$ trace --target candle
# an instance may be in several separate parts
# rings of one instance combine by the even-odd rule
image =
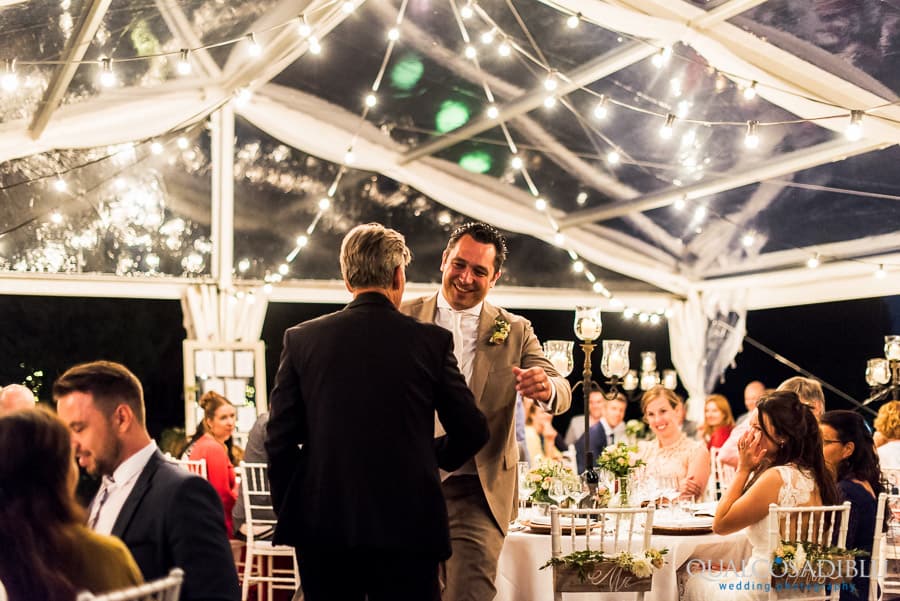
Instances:
[[[569,363],[569,360],[566,354],[562,352],[558,352],[553,354],[548,358],[554,367],[560,374],[567,375],[570,373],[572,368]]]
[[[664,387],[668,389],[673,390],[677,387],[677,374],[675,370],[663,370],[663,383]]]
[[[900,360],[900,336],[894,335],[889,336],[885,336],[885,355],[888,360]]]
[[[579,337],[583,340],[595,340],[599,334],[599,329],[595,320],[589,317],[580,320],[579,325]]]
[[[641,368],[643,372],[651,372],[656,370],[656,359],[655,352],[641,352]]]
[[[609,364],[609,372],[613,375],[620,377],[624,375],[628,368],[627,360],[619,354],[615,354],[610,357]]]

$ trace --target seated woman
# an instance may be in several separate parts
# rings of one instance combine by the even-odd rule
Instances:
[[[703,439],[706,443],[708,449],[721,447],[728,438],[734,427],[734,420],[728,400],[723,395],[713,394],[706,399],[704,412],[705,420],[701,428]]]
[[[863,418],[852,411],[836,410],[825,412],[820,421],[825,461],[837,481],[837,486],[843,501],[848,501],[852,504],[845,548],[863,549],[871,556],[877,506],[877,497],[883,491],[878,456],[875,450],[874,443]],[[857,572],[861,575],[852,579],[857,591],[841,590],[841,600],[868,599],[869,591],[869,578],[861,576],[871,574],[868,560],[857,558]]]
[[[833,505],[838,502],[838,494],[833,479],[826,466],[821,448],[821,436],[816,419],[811,409],[802,403],[796,393],[789,391],[775,391],[763,395],[758,403],[756,415],[750,418],[750,428],[740,439],[738,445],[739,454],[737,472],[718,505],[712,528],[718,534],[729,534],[745,528],[752,547],[751,557],[745,562],[747,573],[722,572],[717,574],[703,571],[692,575],[686,582],[684,600],[689,601],[706,601],[712,599],[726,599],[736,601],[768,599],[769,594],[764,588],[770,584],[771,551],[768,542],[768,510],[771,503],[787,507]]]
[[[142,576],[131,554],[122,541],[115,537],[98,534],[84,526],[85,514],[75,501],[74,492],[78,476],[69,430],[54,414],[42,409],[24,409],[0,417],[0,577],[11,600],[74,599],[77,591],[87,590],[97,594],[142,583]]]
[[[900,401],[889,401],[881,406],[874,422],[876,433],[881,435],[884,442],[876,448],[882,469],[900,469]]]
[[[646,472],[651,475],[677,479],[679,492],[685,497],[699,496],[704,492],[710,472],[710,459],[708,450],[702,442],[687,437],[680,428],[679,409],[682,403],[681,399],[672,391],[662,386],[655,386],[644,393],[641,402],[644,419],[656,437],[654,440],[640,442],[637,455],[646,462]]]
[[[538,458],[560,460],[563,454],[556,448],[555,441],[558,433],[552,426],[552,416],[541,408],[539,404],[528,399],[526,411],[525,433],[526,437],[526,443],[532,464],[536,464]]]
[[[231,437],[235,427],[235,408],[226,398],[215,392],[211,391],[204,394],[198,402],[204,411],[204,417],[191,440],[186,452],[187,458],[193,460],[206,459],[207,477],[221,498],[225,514],[224,518],[229,536],[233,536],[232,512],[237,497],[234,464],[231,447]]]

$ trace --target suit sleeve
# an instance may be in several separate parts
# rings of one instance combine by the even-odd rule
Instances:
[[[542,347],[530,323],[525,319],[525,328],[520,365],[524,370],[533,367],[541,367],[552,381],[556,391],[555,401],[552,410],[553,414],[562,414],[570,408],[572,398],[571,387],[567,379],[559,374],[550,361],[544,356]]]
[[[202,478],[194,476],[184,480],[176,491],[170,507],[171,519],[167,521],[167,536],[174,566],[182,567],[185,573],[181,597],[182,601],[237,601],[240,596],[236,570],[232,569],[234,561],[222,518],[223,508],[218,496],[210,484]]]
[[[487,441],[489,436],[486,418],[476,406],[474,397],[458,368],[452,349],[452,339],[447,331],[442,333],[445,337],[443,359],[435,392],[435,409],[447,435],[435,438],[435,449],[439,467],[447,471],[452,471],[458,468],[482,448]]]
[[[300,381],[292,359],[292,329],[285,332],[280,363],[275,378],[275,384],[270,397],[270,410],[265,447],[268,453],[269,477],[273,507],[277,513],[280,509],[288,490],[292,478],[300,461],[300,450],[298,446],[304,442],[303,434],[306,430],[305,413],[301,396]]]

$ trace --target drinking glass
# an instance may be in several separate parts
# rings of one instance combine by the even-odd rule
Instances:
[[[518,509],[517,516],[511,527],[517,530],[525,527],[522,519],[525,509],[525,504],[529,499],[534,490],[533,483],[529,480],[528,475],[530,471],[530,465],[527,461],[517,462],[518,490]]]
[[[556,501],[556,506],[561,506],[563,502],[569,495],[569,487],[567,482],[561,479],[555,479],[552,483],[548,492],[550,498]]]

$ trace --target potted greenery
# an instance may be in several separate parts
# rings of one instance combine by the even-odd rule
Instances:
[[[625,551],[610,556],[591,550],[574,551],[570,554],[549,559],[540,569],[553,566],[554,590],[569,592],[645,592],[651,589],[653,573],[664,565],[664,556],[668,553],[667,549],[656,550],[652,548],[636,555]]]

